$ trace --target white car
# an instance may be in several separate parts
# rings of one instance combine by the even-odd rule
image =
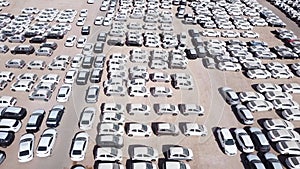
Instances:
[[[281,115],[282,115],[284,119],[289,120],[300,120],[300,110],[298,109],[285,109],[287,110],[283,110],[281,113]]]
[[[265,95],[264,93],[266,99],[270,101],[277,99],[292,99],[292,95],[288,93],[279,91],[267,91],[266,93],[265,91]]]
[[[168,161],[164,161],[164,163],[162,164],[165,169],[183,169],[181,168],[187,169],[191,169],[190,165],[187,163],[185,163],[181,161],[175,161],[172,160]]]
[[[88,10],[86,9],[82,9],[79,14],[80,17],[87,17],[88,13]]]
[[[272,102],[274,106],[274,107],[276,110],[289,109],[299,109],[299,105],[296,101],[289,99],[275,99],[277,100],[273,100]]]
[[[73,47],[75,42],[76,42],[76,36],[74,35],[69,35],[71,36],[67,37],[66,42],[64,44],[65,47]]]
[[[44,70],[46,66],[46,62],[42,60],[34,60],[32,61],[27,64],[27,68],[30,69],[35,69]]]
[[[89,135],[85,132],[77,132],[72,141],[72,143],[70,151],[70,157],[72,161],[80,161],[84,160],[88,145],[89,139]]]
[[[14,106],[17,102],[17,98],[12,96],[9,96],[3,95],[1,96],[0,97],[0,107],[5,107]]]
[[[87,39],[86,37],[82,36],[78,38],[77,41],[76,47],[79,48],[83,48],[86,43]]]
[[[257,92],[252,92],[252,91],[250,92],[241,92],[239,93],[239,97],[241,102],[246,102],[254,100],[265,100],[264,94],[263,96],[262,94]]]
[[[259,83],[261,84],[257,84],[256,88],[258,92],[263,93],[267,91],[282,91],[282,89],[279,85],[271,83]]]
[[[279,130],[272,130],[268,131],[267,135],[269,139],[273,142],[284,141],[298,141],[300,138],[300,134],[293,130],[281,129],[277,129]]]
[[[146,84],[146,80],[144,79],[131,79],[133,80],[128,80],[127,85],[127,87],[141,86],[145,86]]]
[[[5,81],[10,82],[15,78],[15,74],[13,72],[7,71],[1,71],[0,74],[0,80],[4,80]]]
[[[87,17],[79,17],[76,23],[77,26],[83,26],[85,24],[86,18]]]
[[[10,89],[12,90],[10,91],[24,91],[29,92],[33,87],[34,82],[30,80],[17,80],[16,82],[12,84]]]
[[[270,111],[273,109],[273,104],[271,102],[262,100],[255,100],[251,101],[247,103],[247,107],[251,112]]]
[[[0,119],[0,131],[9,131],[18,132],[20,129],[22,125],[22,122],[20,120],[12,119],[2,118],[4,119]]]
[[[285,129],[292,130],[294,129],[294,125],[290,122],[282,119],[268,119],[264,121],[263,124],[264,128],[267,130],[272,130]]]
[[[27,134],[22,135],[20,139],[19,146],[18,157],[18,161],[23,163],[24,162],[28,162],[32,160],[34,155],[34,150],[35,138],[34,134],[30,133],[25,133]]]
[[[106,95],[109,96],[115,95],[116,96],[125,96],[126,92],[126,90],[125,86],[119,85],[111,85],[109,86],[108,86],[105,88],[104,89]]]
[[[250,153],[254,152],[254,145],[250,137],[245,130],[241,128],[238,128],[234,130],[234,131],[236,138],[236,139],[238,143],[241,148],[241,150],[245,153]]]
[[[276,144],[276,148],[279,153],[283,155],[298,155],[299,157],[300,153],[300,143],[297,141],[281,141],[277,143]]]
[[[156,97],[172,97],[173,93],[173,91],[168,87],[163,87],[160,86],[156,87],[152,87],[150,90],[153,96]]]
[[[125,122],[125,116],[123,114],[117,113],[102,113],[101,120],[101,122],[106,123],[116,123],[120,125],[123,125]]]
[[[57,132],[56,129],[52,128],[47,128],[49,129],[44,130],[41,136],[40,137],[39,143],[38,143],[36,151],[36,155],[39,157],[47,157],[51,155],[53,150],[54,145],[56,141],[57,136]]]
[[[221,33],[222,37],[229,38],[239,38],[240,36],[239,32],[230,30],[226,30],[222,32]]]
[[[284,64],[277,62],[271,62],[266,64],[266,68],[271,71],[273,70],[282,69],[287,69],[288,70],[289,69],[287,65],[285,64]]]
[[[98,133],[100,134],[104,134],[108,135],[113,134],[113,135],[122,136],[124,133],[124,127],[121,125],[117,123],[109,122],[104,122],[100,123],[100,124],[98,128]]]
[[[150,92],[148,88],[144,86],[131,86],[128,88],[129,92],[128,93],[130,97],[139,96],[145,97],[149,97],[150,96]]]
[[[101,26],[103,23],[104,17],[102,16],[97,16],[94,21],[94,25],[99,26]]]
[[[122,150],[120,149],[118,149],[114,147],[97,147],[95,155],[94,160],[105,161],[115,161],[117,162],[122,160]]]
[[[169,160],[184,160],[189,161],[193,160],[193,153],[192,149],[181,146],[173,146],[169,147],[169,148],[166,153],[166,158]]]
[[[289,84],[284,84],[282,85],[282,89],[284,92],[291,93],[300,93],[300,84],[296,83],[287,83]]]
[[[69,69],[66,73],[64,80],[65,83],[68,84],[73,84],[75,80],[77,73],[77,69]]]
[[[228,156],[233,156],[237,154],[237,148],[235,142],[235,141],[232,136],[228,128],[221,128],[217,130],[217,133],[219,141],[221,145],[224,150],[225,154],[230,155]]]
[[[128,113],[131,115],[139,114],[148,115],[150,114],[150,106],[145,104],[133,103],[132,104],[128,104]]]
[[[58,60],[54,60],[48,65],[48,69],[51,70],[59,70],[64,71],[67,67],[67,63],[64,61]]]
[[[296,157],[287,157],[285,161],[286,164],[289,169],[295,169],[300,168],[300,157],[298,156],[294,156]]]
[[[178,105],[170,104],[166,104],[162,103],[160,104],[154,104],[154,108],[157,114],[160,115],[166,114],[170,114],[174,116],[178,115],[180,111],[179,110],[177,106]]]
[[[227,62],[219,62],[217,66],[219,70],[226,71],[240,71],[242,68],[240,64],[239,63]]]
[[[248,70],[247,72],[247,76],[252,79],[267,79],[271,78],[271,74],[268,70],[258,69],[254,69],[252,70]]]
[[[85,107],[82,112],[80,117],[79,124],[79,128],[82,130],[88,130],[92,128],[93,122],[95,117],[96,109],[93,107]]]
[[[103,103],[103,106],[101,106],[102,113],[117,113],[124,114],[125,110],[125,106],[123,104],[113,103]]]
[[[206,37],[220,37],[221,33],[217,31],[208,29],[206,29],[202,31],[202,35]]]
[[[46,47],[42,47],[40,48],[35,51],[35,55],[38,56],[46,56],[50,57],[53,53],[53,49]]]
[[[204,114],[204,108],[201,106],[196,104],[192,104],[186,103],[188,104],[179,104],[178,107],[181,113],[186,116],[189,115],[196,114],[194,115],[203,116]]]
[[[129,154],[131,159],[131,160],[146,161],[157,161],[158,159],[158,151],[152,147],[149,146],[137,145],[133,147],[132,151],[133,152]]]
[[[60,76],[57,74],[46,74],[42,76],[41,75],[41,79],[40,77],[41,82],[47,82],[51,83],[58,84],[60,80]]]
[[[253,31],[245,31],[241,33],[241,37],[246,38],[259,38],[259,34]]]
[[[132,169],[146,169],[150,168],[153,169],[157,169],[157,167],[155,163],[144,161],[134,161],[136,162],[132,162]]]
[[[101,169],[117,169],[115,168],[120,169],[124,169],[124,166],[121,164],[114,162],[108,162],[110,163],[106,162],[100,163],[102,162],[98,163],[97,162],[96,168]]]
[[[156,73],[152,73],[149,75],[151,80],[154,82],[163,82],[167,83],[171,81],[171,78],[169,74],[162,72],[154,72]]]
[[[129,123],[127,127],[127,134],[129,137],[138,136],[148,137],[152,135],[152,130],[150,126],[145,124],[139,123]]]
[[[186,136],[206,136],[208,134],[208,130],[207,130],[206,126],[196,123],[188,122],[183,125],[183,134]]]
[[[68,84],[63,84],[58,91],[57,96],[56,98],[57,102],[66,102],[68,101],[72,91],[72,85]]]
[[[271,73],[273,78],[277,79],[281,78],[279,79],[289,79],[294,77],[294,74],[288,70],[284,69],[275,69],[277,70],[272,70]]]

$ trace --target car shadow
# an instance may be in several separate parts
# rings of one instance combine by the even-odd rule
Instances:
[[[182,134],[183,132],[184,134],[184,126],[189,122],[179,122],[178,125],[178,127]]]
[[[247,154],[245,153],[241,153],[240,156],[241,162],[244,168],[245,169],[250,169],[248,165],[247,166],[247,162],[246,158]]]
[[[167,153],[171,146],[172,147],[177,146],[179,145],[169,144],[164,144],[166,145],[162,145],[162,152],[165,158],[167,159]]]
[[[257,90],[257,85],[259,84],[251,84],[251,86],[256,92]]]
[[[224,153],[224,151],[219,140],[218,139],[217,130],[222,129],[219,127],[212,127],[212,129],[211,129],[213,134],[215,138],[215,142],[216,141],[221,152]]]
[[[243,124],[241,119],[238,114],[238,111],[236,107],[238,105],[232,105],[231,108],[232,111],[237,120],[242,124]]]
[[[278,160],[280,161],[281,165],[285,167],[285,168],[289,168],[286,164],[286,162],[285,162],[288,157],[289,156],[283,155],[278,155]]]

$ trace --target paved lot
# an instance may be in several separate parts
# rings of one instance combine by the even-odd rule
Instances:
[[[218,70],[209,70],[203,67],[201,60],[193,60],[188,62],[188,69],[184,70],[167,70],[168,73],[179,72],[188,72],[193,76],[196,86],[194,90],[190,91],[184,91],[177,90],[172,98],[157,98],[151,97],[147,98],[113,97],[108,97],[104,95],[103,90],[101,90],[98,103],[93,106],[99,108],[101,103],[109,102],[113,102],[125,104],[130,103],[144,103],[150,105],[157,103],[197,103],[203,106],[205,110],[205,115],[201,117],[179,115],[174,117],[172,116],[159,116],[155,114],[145,118],[144,116],[130,116],[126,113],[126,121],[131,122],[138,121],[149,124],[155,121],[168,121],[178,125],[181,122],[197,122],[201,124],[205,124],[209,130],[209,135],[205,137],[186,137],[181,134],[177,137],[169,136],[152,136],[148,138],[130,138],[124,134],[125,144],[123,148],[123,164],[129,158],[127,153],[128,145],[135,144],[143,144],[155,147],[162,152],[162,145],[169,144],[173,144],[180,145],[192,148],[194,155],[194,160],[189,163],[193,169],[200,168],[212,169],[223,168],[237,169],[244,168],[241,159],[240,153],[233,157],[229,157],[222,152],[215,140],[213,133],[214,127],[226,127],[235,128],[244,126],[239,123],[231,109],[224,101],[218,92],[218,87],[228,86],[237,91],[253,91],[251,84],[262,82],[286,83],[293,82],[300,82],[298,77],[288,80],[251,80],[247,78],[240,72],[222,72]],[[39,168],[50,169],[59,168],[66,169],[71,167],[76,162],[72,162],[69,157],[69,151],[72,139],[75,133],[79,131],[77,124],[81,110],[87,105],[84,99],[85,91],[88,85],[84,86],[73,85],[73,90],[71,99],[65,104],[66,112],[58,129],[58,136],[52,156],[47,158],[34,157],[32,161],[23,164],[17,162],[18,143],[21,135],[25,133],[25,126],[29,116],[23,120],[23,127],[16,135],[14,143],[5,150],[7,154],[7,159],[0,168]],[[98,1],[93,5],[88,5],[85,0],[77,1],[68,0],[62,1],[45,0],[41,1],[32,0],[22,1],[15,1],[11,0],[11,5],[1,11],[16,14],[20,13],[22,8],[32,6],[42,9],[48,7],[63,9],[71,8],[80,11],[80,9],[85,8],[89,11],[86,24],[93,25],[94,18],[98,15],[104,15],[104,13],[99,11],[100,2]],[[8,86],[1,94],[13,95],[17,97],[18,101],[17,105],[26,107],[28,112],[41,108],[48,110],[54,105],[57,104],[55,98],[57,89],[49,102],[33,102],[28,99],[28,93],[12,93]],[[84,165],[91,169],[94,163],[93,156],[93,151],[95,144],[95,138],[97,134],[96,126],[99,121],[100,112],[98,110],[93,129],[88,131],[90,138],[88,149],[85,160],[79,163]],[[276,39],[270,31],[276,29],[269,27],[267,28],[255,28],[256,32],[260,33],[261,37],[260,39],[266,41],[271,46],[282,44],[280,40]],[[298,26],[288,19],[279,11],[268,3],[262,0],[257,1],[271,9],[287,23],[287,28],[292,29],[299,37],[300,33]],[[66,54],[72,56],[82,51],[74,47],[66,49],[63,45],[65,40],[53,40],[60,45],[53,55]],[[182,24],[180,20],[173,16],[173,24],[175,28],[175,33],[179,33],[192,28],[203,30],[199,25],[193,25],[187,26]],[[120,52],[125,54],[129,54],[129,50],[136,47],[113,47],[106,45],[104,52],[107,56],[113,53]],[[27,62],[38,56],[13,56],[9,53],[5,54],[1,54],[1,59],[0,70],[7,70],[4,66],[4,62],[12,57],[25,59]],[[266,118],[274,118],[279,116],[273,110],[272,112],[254,113],[255,120]],[[109,27],[93,27],[91,35],[87,38],[89,42],[94,42],[98,33],[103,30],[109,30]],[[74,22],[71,31],[67,34],[80,36],[80,27],[77,27]],[[35,134],[36,142],[36,146],[42,131],[47,127],[43,124],[41,130]],[[49,72],[48,70],[42,71],[35,71],[31,70],[40,76]],[[23,73],[26,69],[20,70],[14,69],[16,75]],[[64,77],[65,72],[59,71],[52,71]],[[155,86],[154,82],[148,81],[147,87]],[[296,101],[300,102],[300,96],[293,95]],[[44,57],[42,58],[48,63],[53,59]],[[296,61],[284,60],[279,62],[292,63]],[[106,72],[104,72],[101,83],[106,79]],[[293,122],[296,127],[299,127],[300,122]],[[138,65],[138,64],[129,63],[128,68],[133,65]],[[169,83],[160,85],[171,87]],[[6,43],[11,47],[16,44]],[[257,122],[253,126],[259,126]],[[160,157],[164,158],[161,152]],[[172,11],[176,11],[175,6]],[[210,38],[204,38],[205,41]],[[57,88],[62,84],[60,83]],[[219,38],[225,40],[225,38]]]

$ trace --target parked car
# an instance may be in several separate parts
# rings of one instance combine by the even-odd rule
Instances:
[[[157,161],[158,159],[158,151],[152,147],[148,146],[138,145],[134,145],[134,146],[131,153],[129,153],[131,159],[135,161],[137,160],[140,161]]]
[[[166,153],[167,159],[170,160],[184,160],[189,161],[193,160],[193,151],[191,149],[181,146],[171,146]]]
[[[57,127],[60,123],[61,120],[64,113],[64,110],[66,108],[62,105],[54,105],[50,110],[48,116],[46,120],[46,123],[47,127]]]
[[[47,157],[51,155],[53,151],[54,145],[56,141],[57,136],[57,132],[56,129],[52,128],[47,128],[49,129],[45,129],[40,137],[39,143],[38,143],[36,151],[36,155],[39,157]]]
[[[39,131],[41,125],[43,121],[44,117],[46,113],[45,110],[41,109],[36,109],[38,110],[34,110],[31,114],[26,125],[26,131],[29,133],[34,133],[38,131]]]
[[[221,128],[217,130],[217,133],[219,141],[221,145],[224,150],[225,153],[230,156],[233,156],[237,154],[237,148],[235,142],[235,141],[232,136],[232,135],[229,130],[230,129],[225,128]]]
[[[25,133],[27,134],[22,135],[20,139],[19,146],[18,157],[18,161],[24,163],[24,162],[28,162],[32,160],[33,158],[34,150],[35,138],[34,134],[30,133]]]
[[[89,136],[86,132],[82,131],[77,133],[76,133],[73,139],[72,140],[72,144],[70,150],[70,157],[72,161],[80,161],[84,160],[88,145],[89,140]]]

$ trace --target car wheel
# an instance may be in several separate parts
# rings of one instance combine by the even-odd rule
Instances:
[[[122,94],[119,96],[123,96],[122,97],[126,95]]]
[[[149,95],[145,95],[143,96],[147,98],[148,96]]]
[[[128,134],[129,138],[130,137],[134,136],[132,134]]]
[[[171,115],[176,116],[177,116],[177,113],[174,113]]]
[[[134,97],[134,95],[130,95],[130,97]]]
[[[257,39],[259,37],[257,36],[254,38]]]
[[[44,99],[44,101],[48,102],[48,99]]]
[[[291,77],[291,76],[287,78],[289,79],[293,78]]]
[[[190,134],[185,134],[185,136],[190,136]]]
[[[29,100],[33,101],[35,99],[29,98]]]
[[[148,133],[146,136],[145,134],[145,137],[149,137]]]
[[[30,70],[31,70],[31,67],[26,68]]]
[[[111,94],[106,94],[107,96],[111,96]]]
[[[29,90],[27,89],[24,91],[29,92]]]
[[[237,72],[241,70],[237,69],[234,71]]]
[[[169,98],[173,96],[171,95],[166,96]]]
[[[50,72],[52,69],[53,68],[49,68]]]

